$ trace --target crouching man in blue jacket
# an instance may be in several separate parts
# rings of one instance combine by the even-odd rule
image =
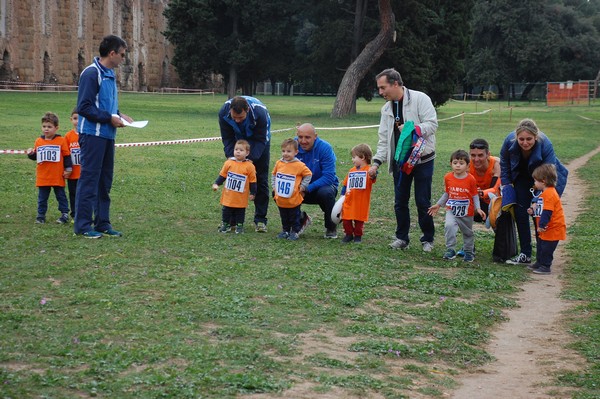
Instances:
[[[318,137],[314,126],[309,123],[305,123],[297,128],[297,138],[299,145],[298,159],[307,165],[312,173],[312,178],[310,183],[306,189],[301,186],[301,191],[304,197],[303,204],[318,204],[324,213],[325,234],[325,238],[333,239],[337,238],[337,225],[332,221],[331,216],[332,210],[335,205],[339,182],[336,172],[336,156],[331,145]],[[311,224],[311,217],[304,212],[301,212],[302,218],[301,222],[302,226],[301,233]]]

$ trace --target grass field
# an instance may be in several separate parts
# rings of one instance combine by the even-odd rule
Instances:
[[[417,245],[398,253],[388,248],[394,229],[392,177],[381,174],[374,188],[370,221],[366,224],[363,245],[342,245],[339,240],[323,240],[322,216],[315,205],[304,207],[314,218],[313,226],[297,243],[275,240],[280,227],[277,208],[270,204],[268,234],[223,235],[215,232],[220,220],[219,194],[210,190],[224,160],[220,141],[191,144],[118,148],[112,199],[112,224],[126,235],[120,239],[86,240],[72,236],[72,227],[54,224],[34,225],[36,211],[35,164],[24,155],[0,154],[0,398],[70,398],[93,397],[120,398],[225,398],[257,393],[279,393],[305,383],[317,398],[320,393],[341,392],[348,397],[376,394],[386,398],[437,398],[454,386],[462,371],[492,360],[484,350],[492,329],[505,319],[505,311],[517,305],[513,296],[529,275],[520,268],[491,263],[492,232],[478,228],[476,262],[443,261],[443,216],[436,217],[436,246],[432,254],[424,254]],[[555,108],[526,104],[452,102],[440,109],[434,199],[440,196],[450,153],[478,137],[486,138],[496,154],[506,134],[524,117],[532,117],[550,137],[561,160],[567,163],[600,145],[600,107]],[[591,186],[584,214],[568,232],[573,238],[567,249],[571,260],[564,297],[578,302],[567,327],[576,336],[576,348],[589,360],[589,367],[577,373],[557,373],[556,384],[574,387],[577,398],[600,398],[600,332],[598,250],[600,191],[595,180],[600,173],[600,159],[595,156],[580,174]],[[134,118],[151,120],[145,129],[119,129],[117,143],[129,143],[219,136],[216,114],[225,96],[125,94],[120,95],[121,110]],[[58,113],[63,134],[70,129],[68,117],[77,96],[72,93],[1,93],[0,98],[0,149],[26,150],[40,133],[40,118],[47,110]],[[358,102],[358,114],[345,120],[329,119],[333,97],[262,97],[270,110],[274,130],[291,129],[298,123],[311,122],[320,128],[377,125],[382,101]],[[338,177],[343,178],[351,166],[350,148],[363,141],[376,148],[377,129],[319,130],[319,136],[333,144],[338,157]],[[279,142],[294,135],[293,129],[273,133],[272,162],[279,157]],[[50,196],[48,221],[59,217],[54,196]],[[418,243],[417,227],[410,235]]]

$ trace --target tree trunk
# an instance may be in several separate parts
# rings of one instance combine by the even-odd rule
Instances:
[[[520,99],[522,101],[531,101],[531,99],[529,99],[529,95],[531,91],[535,88],[535,84],[529,83],[528,82],[525,88],[521,94]]]
[[[228,81],[227,92],[228,98],[232,98],[235,97],[237,90],[237,72],[236,67],[232,64],[229,69],[229,77]]]
[[[351,52],[351,63],[357,58],[360,51],[360,43],[363,35],[363,31],[364,23],[367,11],[369,0],[357,0],[355,10],[355,15],[353,31],[353,40]]]
[[[232,98],[236,96],[237,92],[237,70],[236,65],[232,62],[229,69],[229,77],[227,91],[228,98]],[[235,14],[233,17],[232,32],[231,36],[236,40],[238,36],[238,27],[239,15]]]
[[[395,17],[392,11],[391,4],[391,0],[379,0],[379,7],[381,27],[379,34],[373,40],[367,44],[358,57],[352,63],[347,70],[338,89],[335,103],[331,115],[334,118],[341,118],[356,113],[356,95],[359,83],[369,70],[381,56],[387,47],[392,42],[395,25]]]
[[[593,97],[594,99],[598,98],[598,90],[600,79],[600,69],[599,71],[594,82],[594,88]]]

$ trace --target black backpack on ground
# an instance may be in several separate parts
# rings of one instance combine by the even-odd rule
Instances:
[[[492,254],[494,262],[499,262],[503,263],[507,260],[517,255],[517,234],[515,222],[511,212],[501,212],[501,214],[497,217],[496,222],[494,245]]]

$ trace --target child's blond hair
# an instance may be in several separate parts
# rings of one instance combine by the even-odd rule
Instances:
[[[543,182],[546,186],[551,187],[555,187],[557,180],[557,174],[555,165],[551,164],[542,164],[533,171],[532,176],[535,180]]]
[[[364,143],[356,145],[352,148],[351,153],[352,156],[357,156],[360,158],[364,159],[366,164],[370,166],[373,156],[372,151],[369,145],[365,143]]]
[[[239,145],[240,146],[244,147],[244,149],[248,152],[250,152],[251,147],[248,141],[241,139],[239,140],[237,140],[234,147]]]
[[[288,147],[288,146],[292,146],[296,152],[298,149],[298,142],[294,139],[292,138],[288,138],[283,141],[281,145],[281,149],[284,149]]]

